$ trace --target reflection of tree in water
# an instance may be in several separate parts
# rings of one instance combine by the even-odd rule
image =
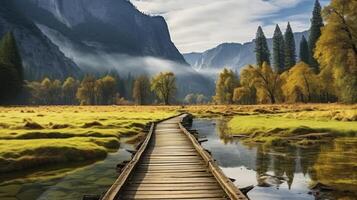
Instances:
[[[300,164],[302,172],[304,175],[304,177],[307,173],[309,175],[311,179],[315,179],[316,180],[315,174],[316,174],[314,169],[313,167],[317,160],[320,152],[320,147],[318,144],[317,146],[313,146],[308,148],[300,148],[299,147],[298,154],[300,158]]]
[[[219,137],[223,142],[225,144],[229,144],[234,142],[235,140],[231,135],[229,131],[228,125],[229,119],[223,118],[225,119],[216,120],[216,132],[217,132]]]
[[[256,164],[257,180],[259,185],[264,185],[265,180],[260,177],[265,176],[269,170],[273,171],[274,175],[270,175],[271,179],[275,179],[273,184],[278,188],[283,181],[281,180],[286,180],[290,190],[294,179],[294,175],[296,171],[297,167],[298,153],[298,148],[293,146],[279,147],[264,147],[261,145],[257,147]]]
[[[321,151],[315,162],[313,167],[314,169],[313,180],[323,183],[323,184],[331,186],[335,189],[342,191],[348,190],[354,192],[357,196],[357,167],[357,138],[341,138],[336,140],[330,145],[325,145],[321,147]]]
[[[270,155],[265,152],[261,144],[257,147],[256,164],[256,173],[258,185],[263,186],[261,185],[265,185],[264,180],[260,177],[266,175],[269,169],[270,163]]]
[[[290,190],[293,182],[294,176],[295,171],[297,163],[296,161],[297,159],[296,154],[297,150],[296,148],[292,146],[287,146],[289,147],[272,148],[271,151],[274,152],[272,156],[273,163],[273,167],[274,175],[277,177],[282,177],[286,176],[288,185]]]

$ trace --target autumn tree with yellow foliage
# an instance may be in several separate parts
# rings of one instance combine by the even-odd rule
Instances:
[[[218,79],[216,83],[216,94],[213,98],[216,103],[221,104],[229,104],[233,103],[233,97],[234,89],[239,86],[239,80],[237,76],[232,70],[228,69],[225,68],[219,75]]]
[[[281,94],[282,94],[281,90],[282,80],[279,74],[273,71],[271,67],[265,62],[264,62],[262,66],[255,67],[250,65],[243,69],[242,74],[243,74],[242,79],[244,80],[248,79],[251,81],[245,81],[246,88],[253,86],[255,87],[256,91],[257,98],[259,103],[270,103],[274,104],[281,101]],[[251,84],[249,85],[246,84]]]
[[[335,0],[323,9],[323,16],[326,23],[325,27],[322,30],[322,34],[317,43],[314,56],[320,64],[323,71],[331,72],[333,76],[338,93],[339,101],[349,103],[357,103],[357,25],[357,1],[349,0]],[[333,80],[323,80],[327,82]]]
[[[306,102],[304,103],[311,102],[314,98],[316,101],[316,96],[319,91],[319,85],[318,76],[314,72],[314,71],[310,66],[303,62],[300,62],[294,66],[294,67],[287,71],[282,74],[281,77],[284,81],[282,88],[283,94],[284,92],[285,101],[290,102]]]

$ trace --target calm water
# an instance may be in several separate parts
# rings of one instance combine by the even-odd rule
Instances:
[[[193,124],[193,129],[197,129],[201,136],[209,140],[202,144],[205,148],[212,152],[213,156],[228,177],[236,179],[235,184],[239,187],[245,187],[251,185],[256,186],[247,195],[253,200],[279,199],[300,200],[325,199],[357,199],[357,142],[356,138],[348,138],[331,141],[331,144],[325,144],[317,147],[309,148],[298,148],[294,147],[276,148],[268,148],[261,145],[249,146],[244,144],[237,138],[232,138],[227,136],[228,131],[225,120],[214,120],[196,119]],[[330,186],[324,190],[310,190],[309,186],[317,183],[320,182]]]
[[[127,152],[124,148],[131,149],[133,146],[125,145],[115,153],[109,154],[105,160],[88,165],[88,162],[85,166],[59,167],[56,169],[47,169],[34,173],[13,175],[13,177],[0,176],[0,200],[48,200],[81,200],[84,194],[100,194],[110,187],[118,175],[115,169],[116,165],[131,158],[131,154]]]

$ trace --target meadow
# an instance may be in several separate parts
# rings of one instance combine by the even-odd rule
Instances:
[[[357,105],[321,104],[299,104],[300,105],[262,105],[248,106],[230,105],[178,106],[51,106],[29,107],[0,107],[0,173],[9,172],[35,168],[39,166],[100,160],[106,157],[109,152],[115,151],[119,148],[121,140],[136,142],[144,137],[144,130],[150,122],[172,116],[180,112],[187,111],[200,118],[224,118],[227,122],[227,129],[230,137],[239,137],[247,143],[263,143],[267,145],[283,145],[290,144],[307,146],[329,141],[333,138],[345,136],[352,137],[357,136]]]
[[[304,146],[308,146],[324,142],[329,142],[332,138],[348,136],[357,136],[357,105],[325,104],[286,104],[284,105],[265,105],[243,106],[216,106],[216,105],[201,107],[203,106],[191,106],[186,109],[197,117],[206,118],[224,117],[227,121],[227,131],[231,137],[239,137],[247,143],[262,143],[266,145],[273,145],[277,146],[290,144]]]
[[[177,113],[176,108],[166,107],[151,107],[99,106],[46,106],[42,107],[6,107],[0,108],[0,173],[30,169],[39,166],[78,162],[103,159],[108,153],[116,150],[119,148],[121,140],[133,140],[143,134],[144,129],[150,122],[172,116]]]

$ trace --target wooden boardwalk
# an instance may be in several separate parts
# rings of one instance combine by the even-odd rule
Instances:
[[[156,126],[152,126],[148,136],[132,160],[123,170],[120,176],[117,180],[104,196],[102,200],[141,199],[206,199],[210,200],[233,199],[247,199],[232,183],[221,171],[207,152],[200,146],[196,140],[180,123],[186,115],[184,114],[157,124]]]

